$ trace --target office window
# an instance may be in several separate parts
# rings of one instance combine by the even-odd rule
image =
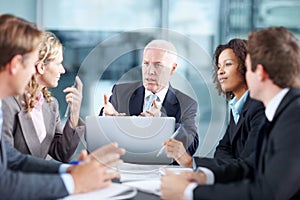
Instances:
[[[224,98],[219,96],[215,90],[212,78],[212,54],[214,50],[214,46],[218,43],[218,35],[219,1],[215,0],[206,2],[205,1],[189,0],[185,1],[176,0],[170,1],[168,18],[169,20],[168,27],[173,30],[185,35],[190,44],[182,43],[178,45],[180,49],[184,49],[180,60],[179,58],[179,68],[184,76],[184,82],[190,86],[194,94],[187,93],[196,99],[198,103],[198,130],[200,141],[199,150],[198,154],[212,156],[218,140],[223,136],[224,130],[224,122],[226,125],[226,102]],[[189,90],[185,89],[183,91],[189,92]]]
[[[85,84],[81,113],[82,118],[88,115],[96,114],[103,105],[103,93],[109,94],[112,85],[116,82],[137,79],[141,79],[140,68],[143,46],[149,41],[158,37],[168,37],[164,35],[154,34],[152,30],[169,30],[175,34],[171,37],[179,51],[178,69],[171,81],[172,86],[180,89],[197,100],[199,104],[199,111],[198,122],[200,141],[200,155],[211,155],[226,126],[227,122],[221,105],[225,105],[225,99],[215,94],[214,84],[212,82],[212,55],[215,48],[218,44],[227,42],[234,37],[247,38],[248,32],[253,29],[258,29],[271,26],[285,26],[299,37],[300,25],[296,17],[290,18],[289,16],[299,16],[299,0],[213,0],[208,2],[196,0],[146,0],[142,1],[126,0],[112,0],[108,1],[98,0],[29,0],[23,1],[12,0],[0,2],[0,13],[11,13],[24,18],[35,23],[41,28],[54,32],[60,39],[64,46],[64,65],[66,69],[66,74],[62,76],[58,88],[52,89],[53,95],[59,99],[62,120],[66,108],[65,95],[62,91],[65,87],[72,85],[78,71]],[[102,49],[96,48],[99,44]],[[94,54],[94,58],[88,59]]]

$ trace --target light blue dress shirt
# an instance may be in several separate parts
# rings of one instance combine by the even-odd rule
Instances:
[[[146,113],[146,111],[151,109],[153,102],[154,98],[156,101],[158,97],[157,95],[152,93],[153,94],[151,94],[147,97],[146,98],[146,103],[144,107],[143,113]]]
[[[71,165],[67,164],[62,164],[61,166],[60,164],[59,171],[60,175],[69,194],[72,194],[74,191],[74,181],[71,175],[67,173],[66,174],[67,168]]]
[[[231,109],[235,123],[236,124],[237,124],[242,110],[247,98],[249,94],[249,90],[247,90],[239,100],[235,97],[231,100],[229,102],[229,106]]]

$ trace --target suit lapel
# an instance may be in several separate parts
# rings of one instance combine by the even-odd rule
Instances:
[[[258,135],[257,142],[256,147],[257,145],[256,152],[256,167],[257,169],[259,162],[260,164],[260,168],[263,169],[264,167],[263,158],[264,160],[264,153],[261,152],[265,152],[266,146],[267,140],[266,142],[267,136],[266,138],[266,133],[269,133],[271,126],[271,122],[268,121],[267,118],[265,118],[263,126],[262,126],[260,131]]]
[[[290,89],[289,91],[282,100],[282,101],[279,105],[277,110],[276,111],[273,119],[272,122],[275,121],[276,121],[277,117],[279,116],[281,112],[283,112],[288,105],[296,98],[299,98],[300,94],[300,89]]]
[[[234,131],[231,135],[230,138],[232,144],[233,142],[233,141],[237,135],[237,132],[238,134],[240,127],[241,129],[241,126],[244,122],[245,121],[245,117],[247,113],[249,106],[250,102],[249,104],[250,101],[249,94],[244,105],[238,121],[238,122]],[[233,120],[232,113],[231,115],[231,120]]]
[[[180,106],[177,97],[176,97],[174,89],[170,86],[167,93],[163,103],[162,106],[161,112],[167,116],[172,116],[176,117],[176,123],[180,121],[181,120],[177,118],[178,112],[180,117]]]
[[[44,122],[46,130],[46,136],[42,143],[42,147],[41,150],[43,155],[46,156],[48,153],[48,148],[51,144],[52,141],[54,137],[55,131],[56,125],[55,127],[56,122],[55,121],[56,117],[55,115],[56,115],[55,111],[51,109],[51,104],[54,104],[54,102],[50,103],[47,102],[45,98],[45,100],[43,104],[43,110],[42,108],[43,114]]]
[[[285,96],[282,100],[278,107],[276,111],[273,119],[272,122],[268,122],[266,118],[266,122],[265,122],[259,134],[257,145],[256,161],[257,161],[256,165],[262,170],[264,170],[265,162],[265,158],[268,147],[268,139],[272,130],[273,125],[275,124],[278,117],[285,109],[295,98],[299,98],[300,94],[300,90],[298,89],[290,89],[290,90]]]
[[[22,130],[25,141],[29,150],[32,155],[36,156],[41,157],[41,145],[40,145],[36,130],[34,126],[33,122],[29,114],[22,111],[21,110],[18,114],[19,122],[20,122],[20,126]]]
[[[145,93],[145,88],[142,86],[135,90],[130,98],[129,103],[129,114],[132,115],[140,115],[140,114],[143,110],[144,99]]]

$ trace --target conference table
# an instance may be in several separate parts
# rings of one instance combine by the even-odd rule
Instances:
[[[159,196],[152,194],[139,191],[138,191],[137,195],[133,198],[131,199],[134,200],[159,200],[160,198]]]
[[[160,192],[160,178],[164,173],[165,169],[171,170],[175,173],[179,173],[183,171],[192,171],[192,168],[182,167],[175,165],[144,165],[124,163],[120,168],[120,178],[119,183],[131,186],[136,187],[138,191],[136,196],[130,199],[137,200],[155,200],[160,199],[160,196],[156,195],[159,190]],[[132,174],[129,173],[134,173]]]
[[[99,198],[107,198],[113,199],[115,198],[120,199],[143,200],[156,200],[160,199],[160,180],[161,176],[165,174],[165,169],[172,170],[175,174],[186,170],[193,170],[190,168],[184,168],[177,165],[144,165],[127,163],[123,163],[118,169],[120,173],[120,178],[113,180],[113,183],[108,188],[104,188],[99,190],[88,193],[71,196],[64,198],[64,200],[94,199]]]

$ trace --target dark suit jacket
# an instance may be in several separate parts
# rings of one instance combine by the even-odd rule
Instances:
[[[197,149],[199,143],[198,138],[197,129],[195,120],[197,113],[197,102],[190,97],[179,91],[175,89],[170,86],[162,105],[161,111],[163,116],[176,117],[177,127],[180,122],[183,126],[180,132],[176,138],[177,139],[183,142],[183,143],[188,150],[189,154],[193,155]],[[121,113],[126,113],[126,115],[140,115],[143,109],[144,98],[145,94],[145,89],[141,82],[134,82],[132,83],[126,83],[115,85],[112,90],[112,96],[110,97],[110,101],[116,110]],[[102,115],[102,109],[99,115]]]
[[[37,157],[46,158],[47,154],[51,155],[56,160],[64,162],[68,162],[74,153],[80,141],[80,137],[82,137],[85,131],[84,121],[80,120],[79,124],[75,129],[71,128],[69,120],[63,129],[61,124],[57,100],[54,98],[52,103],[48,103],[44,101],[42,108],[45,126],[46,126],[46,138],[40,144],[33,122],[28,113],[24,112],[20,102],[24,99],[17,100],[15,97],[8,97],[2,101],[3,115],[3,126],[2,133],[7,139],[16,149],[25,154],[30,154]]]
[[[257,139],[258,134],[265,116],[264,112],[265,108],[262,102],[253,99],[248,96],[241,112],[240,117],[236,125],[233,118],[232,111],[230,114],[230,121],[226,131],[223,137],[220,141],[217,147],[213,158],[204,158],[194,157],[194,160],[197,166],[207,167],[210,168],[215,165],[220,165],[229,163],[237,159],[243,159],[249,156],[255,152]]]
[[[228,165],[222,169],[231,173],[220,173],[221,171],[217,169],[212,169],[217,177],[224,176],[222,177],[236,176],[234,173],[252,172],[252,179],[239,182],[235,182],[230,184],[217,184],[210,186],[198,186],[194,191],[194,199],[228,199],[237,200],[258,199],[256,200],[267,199],[273,200],[282,199],[300,199],[300,172],[299,168],[300,162],[300,136],[299,132],[300,128],[300,117],[299,113],[300,107],[300,89],[291,89],[284,98],[276,111],[274,118],[268,127],[264,126],[259,134],[258,144],[262,144],[258,148],[257,158],[253,157],[252,161],[248,160],[242,160],[236,163]],[[257,160],[256,165],[252,162]],[[255,173],[252,171],[256,168]]]
[[[40,159],[27,155],[21,154],[15,149],[11,145],[3,136],[0,145],[0,199],[15,199],[19,200],[38,199],[36,200],[45,199],[54,199],[61,198],[68,195],[67,191],[61,178],[58,173],[59,164],[53,162]]]

